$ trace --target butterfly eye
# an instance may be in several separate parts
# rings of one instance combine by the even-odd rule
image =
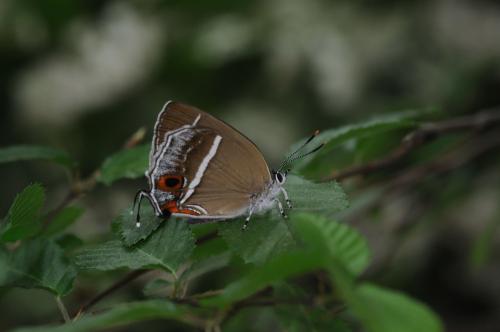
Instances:
[[[279,184],[283,184],[285,180],[285,176],[280,172],[277,172],[275,176],[276,180],[278,183]]]

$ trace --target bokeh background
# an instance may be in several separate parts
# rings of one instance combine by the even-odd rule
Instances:
[[[491,0],[379,1],[274,0],[270,1],[137,1],[1,0],[0,11],[0,146],[27,144],[51,145],[67,150],[80,164],[82,177],[92,173],[107,156],[119,150],[136,129],[146,126],[149,140],[155,117],[166,100],[173,99],[193,104],[229,122],[254,140],[271,164],[279,163],[292,143],[318,129],[326,129],[364,120],[389,112],[432,107],[437,110],[434,116],[442,119],[475,112],[500,105],[500,2]],[[365,201],[378,194],[360,182],[344,184],[356,207],[365,206],[360,212],[344,216],[367,234],[379,263],[370,277],[395,288],[401,289],[426,302],[441,315],[449,331],[498,331],[500,324],[500,287],[499,244],[500,162],[497,150],[445,175],[422,180],[404,193],[385,197],[370,205]],[[129,205],[136,190],[146,185],[145,180],[123,181],[111,187],[101,186],[77,203],[88,208],[73,230],[84,239],[95,239],[108,232],[112,218]],[[4,216],[15,194],[32,181],[41,181],[48,189],[48,206],[55,206],[68,190],[68,177],[61,168],[42,161],[0,165],[0,215]],[[41,292],[17,290],[0,295],[0,330],[20,324],[46,323],[56,310],[52,299]],[[390,134],[377,147],[398,145],[400,136]],[[74,306],[86,296],[84,289],[71,298]],[[341,168],[359,159],[353,158],[331,166]],[[417,226],[401,233],[401,222]],[[378,175],[381,179],[391,179],[390,171]]]

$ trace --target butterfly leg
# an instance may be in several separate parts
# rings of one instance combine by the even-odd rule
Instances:
[[[280,187],[280,191],[281,191],[285,199],[286,204],[288,208],[288,209],[292,209],[292,203],[288,196],[287,191],[282,187]]]
[[[139,227],[141,226],[140,221],[140,204],[144,195],[144,191],[143,190],[139,190],[135,196],[132,211],[132,213],[135,214],[136,212],[137,203],[139,203],[139,209],[137,210],[136,219],[136,227],[140,228]]]
[[[248,216],[245,219],[245,221],[242,227],[242,230],[246,230],[248,226],[250,220],[253,213],[254,208],[250,208]]]
[[[286,214],[282,204],[280,200],[276,198],[274,199],[276,203],[280,213],[283,218],[286,219],[288,218],[288,215]]]
[[[136,218],[136,226],[138,229],[141,225],[140,220],[140,212],[141,204],[143,197],[146,197],[155,210],[155,212],[158,216],[157,210],[150,195],[145,191],[143,190],[139,190],[141,191],[138,191],[134,199],[134,201],[132,213],[134,213],[137,207]]]

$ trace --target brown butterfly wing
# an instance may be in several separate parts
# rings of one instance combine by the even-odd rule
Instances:
[[[253,142],[228,124],[194,107],[177,102],[169,102],[159,115],[155,130],[150,158],[150,182],[165,174],[180,175],[187,179],[187,184],[183,189],[179,200],[181,207],[193,207],[202,211],[205,216],[214,217],[231,217],[244,213],[248,207],[252,195],[262,192],[271,181],[269,169],[261,153]],[[162,159],[164,165],[154,168],[158,164],[157,159]],[[165,149],[166,143],[170,138],[169,146]]]

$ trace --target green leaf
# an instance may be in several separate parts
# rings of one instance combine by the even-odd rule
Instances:
[[[145,296],[152,297],[157,296],[164,297],[164,295],[160,293],[169,287],[173,285],[171,282],[167,280],[159,278],[150,281],[145,285],[143,289],[143,293]]]
[[[84,243],[82,239],[73,234],[64,234],[55,238],[55,242],[66,252],[72,251],[77,248],[81,247]]]
[[[5,223],[0,231],[0,242],[11,242],[27,238],[37,233],[40,229],[40,211],[43,206],[45,198],[44,188],[39,184],[32,184],[25,188],[22,192],[18,194],[10,208],[6,217],[5,218]]]
[[[111,184],[117,180],[124,178],[132,179],[142,177],[148,167],[148,157],[150,146],[145,144],[128,149],[123,150],[107,158],[101,167],[100,172],[99,181],[107,185]]]
[[[231,256],[229,252],[226,252],[215,255],[196,261],[187,269],[183,272],[179,279],[179,282],[183,282],[194,279],[206,274],[217,270],[223,268],[229,264]]]
[[[185,220],[179,219],[171,219],[167,221],[145,241],[133,247],[125,247],[120,241],[116,240],[111,241],[85,249],[79,252],[75,259],[77,266],[81,269],[111,270],[121,268],[139,269],[140,268],[160,268],[170,272],[175,275],[177,267],[189,258],[195,246],[195,240],[189,227]]]
[[[273,287],[273,297],[280,299],[281,304],[274,305],[274,309],[285,331],[316,331],[349,332],[351,331],[344,322],[337,318],[337,315],[332,314],[332,310],[320,307],[309,306],[298,303],[297,299],[307,299],[311,296],[303,289],[293,285],[285,283],[279,283]]]
[[[295,249],[284,251],[253,270],[242,278],[226,287],[221,295],[202,301],[206,305],[225,306],[242,299],[278,281],[323,267],[327,267],[334,262],[353,274],[358,274],[367,266],[369,259],[369,251],[363,238],[356,232],[345,225],[314,215],[302,213],[291,216],[290,223],[294,226],[295,232],[305,243],[305,247],[301,250]]]
[[[4,248],[0,246],[0,286],[4,284],[7,280],[9,271],[7,269],[9,261],[9,254]]]
[[[285,188],[293,204],[293,209],[290,213],[301,212],[309,212],[320,213],[328,215],[344,210],[349,206],[347,196],[340,185],[334,181],[319,183],[315,183],[298,176],[293,175],[289,175],[285,184]]]
[[[424,109],[425,110],[410,111],[384,115],[369,121],[357,124],[344,126],[339,128],[332,129],[321,132],[314,140],[318,142],[324,142],[325,146],[318,152],[298,162],[294,169],[302,171],[310,164],[331,154],[333,149],[339,145],[351,139],[363,138],[392,130],[401,129],[409,129],[413,128],[417,125],[416,118],[430,112],[432,110]],[[293,145],[290,151],[293,151],[301,145],[305,141],[301,141]]]
[[[287,222],[277,214],[276,209],[265,215],[261,216],[253,216],[246,231],[242,231],[243,219],[233,220],[219,224],[218,230],[231,250],[243,258],[245,262],[261,264],[273,257],[291,249],[295,246],[294,236]],[[293,175],[289,175],[285,187],[293,204],[293,209],[289,211],[290,217],[300,211],[312,211],[329,215],[342,210],[348,206],[347,198],[341,187],[336,182],[320,183],[314,183]]]
[[[323,217],[309,214],[300,214],[293,217],[294,225],[301,236],[308,245],[315,247],[318,252],[327,251],[330,257],[353,275],[359,275],[368,265],[370,258],[370,251],[364,238],[356,231],[345,224],[340,223],[327,219]]]
[[[367,266],[369,259],[369,251],[363,238],[356,232],[347,226],[316,215],[302,213],[291,216],[290,222],[298,236],[302,239],[305,245],[301,250],[295,249],[283,252],[250,272],[242,278],[226,287],[221,295],[202,301],[206,305],[225,306],[242,299],[276,282],[292,276],[298,275],[335,264],[346,270],[350,274],[358,274]]]
[[[423,331],[430,332],[438,332],[444,329],[438,317],[429,309],[423,304],[401,293],[367,283],[363,283],[355,288],[351,296],[345,298],[349,307],[362,322],[367,331],[372,332],[419,332]]]
[[[247,263],[263,264],[271,258],[276,256],[295,247],[295,241],[285,221],[281,217],[259,216],[253,216],[247,229],[243,232],[242,228],[244,221],[243,219],[233,220],[219,224],[218,232],[226,242],[229,248],[241,257]]]
[[[64,256],[63,250],[57,245],[53,241],[37,239],[23,243],[18,249],[13,252],[3,254],[3,259],[6,263],[4,267],[4,273],[3,278],[0,278],[0,286],[15,286],[25,288],[38,288],[45,289],[59,296],[63,296],[70,292],[76,275],[76,270]]]
[[[197,246],[193,252],[192,257],[193,261],[199,261],[214,256],[224,253],[229,252],[228,248],[226,243],[221,236],[217,236],[217,234],[215,234],[214,238],[208,241],[204,241],[200,243],[200,239],[203,240],[203,238],[197,237]],[[196,226],[197,229],[200,226]]]
[[[286,332],[288,330],[280,329],[279,319],[273,310],[268,306],[245,306],[244,310],[237,310],[226,318],[222,327],[222,331],[227,332],[249,332],[272,331]]]
[[[401,294],[373,286],[369,284],[363,284],[357,286],[353,276],[358,275],[365,269],[369,261],[369,252],[364,238],[346,225],[334,222],[318,216],[303,214],[294,216],[294,225],[307,246],[319,256],[326,253],[328,257],[324,260],[325,266],[330,272],[333,280],[348,306],[361,321],[366,329],[371,332],[412,331],[441,331],[440,323],[436,316],[424,306]]]
[[[275,307],[275,311],[280,319],[280,322],[283,328],[282,331],[297,332],[307,331],[322,332],[349,332],[353,331],[346,325],[346,323],[336,317],[326,310],[322,310],[318,308],[306,308],[301,305],[280,305]]]
[[[135,302],[117,305],[111,309],[101,314],[85,316],[75,321],[62,325],[57,326],[53,325],[38,327],[16,329],[15,332],[76,332],[99,331],[115,327],[126,326],[132,323],[156,319],[174,319],[183,320],[184,314],[188,312],[184,307],[175,305],[172,303],[162,300],[148,300],[150,301]]]
[[[324,257],[312,251],[300,250],[302,251],[295,250],[282,254],[272,259],[261,266],[257,267],[238,280],[227,286],[221,294],[208,299],[199,301],[206,306],[213,306],[224,307],[243,299],[276,282],[294,276],[315,270],[324,265]]]
[[[141,227],[136,227],[136,217],[132,209],[127,209],[113,221],[113,231],[119,235],[122,241],[125,246],[132,246],[143,240],[147,239],[163,222],[167,222],[165,219],[156,217],[153,209],[148,202],[142,202],[140,211],[141,215]]]
[[[358,236],[353,236],[353,231],[340,224],[329,222],[323,218],[315,216],[302,214],[294,217],[293,222],[307,246],[305,250],[294,250],[282,253],[261,266],[251,271],[242,278],[226,287],[222,294],[209,299],[200,300],[203,306],[220,306],[224,307],[249,296],[262,289],[286,278],[302,274],[322,267],[337,266],[337,270],[342,271],[345,265],[344,277],[334,272],[335,279],[343,296],[351,309],[362,321],[367,329],[372,332],[404,330],[408,324],[413,325],[409,331],[416,331],[420,328],[426,331],[439,331],[439,321],[423,306],[399,294],[388,292],[365,284],[357,288],[351,277],[351,272],[358,273],[366,263],[367,259],[360,259],[367,250],[360,250],[364,246],[352,245],[359,242]],[[143,245],[150,243],[166,227],[162,227],[149,238]],[[370,311],[370,307],[381,305],[383,309]],[[358,263],[353,264],[349,261],[345,261],[345,256]],[[115,261],[117,257],[107,257],[107,261]],[[338,329],[345,330],[345,326],[339,324]],[[372,311],[373,315],[368,317],[364,315]],[[401,322],[407,322],[404,327]],[[143,256],[141,260],[148,260]]]
[[[347,239],[344,244],[325,243],[325,239],[338,239],[338,225],[330,229],[324,227],[325,221],[320,219],[313,221],[309,216],[302,219],[297,219],[296,225],[298,229],[298,233],[302,235],[305,241],[317,255],[327,252],[331,258],[325,260],[325,267],[329,272],[335,287],[350,309],[361,322],[367,331],[371,332],[424,331],[437,332],[442,331],[441,323],[436,315],[424,305],[400,293],[388,290],[366,283],[358,284],[354,278],[354,273],[359,273],[367,260],[364,246],[353,245],[359,241],[356,236],[343,236]],[[355,265],[345,259],[351,256],[353,261],[358,261]],[[334,238],[331,234],[337,234]],[[347,230],[346,234],[351,233]]]
[[[57,234],[63,231],[75,222],[83,213],[85,209],[78,207],[74,206],[70,206],[65,208],[56,215],[50,222],[46,228],[43,232],[43,235],[49,237]]]
[[[72,160],[66,152],[55,148],[43,146],[19,145],[0,149],[0,163],[4,163],[11,162],[27,160],[46,160],[51,161],[70,168],[75,165],[74,161]]]

